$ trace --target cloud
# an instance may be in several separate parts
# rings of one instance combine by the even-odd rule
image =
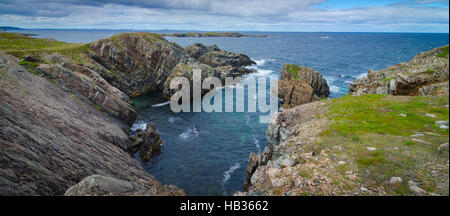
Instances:
[[[39,0],[32,1],[26,0],[5,0],[0,3],[0,25],[10,25],[28,28],[77,28],[150,29],[207,30],[239,31],[248,30],[279,31],[369,31],[448,32],[449,18],[448,6],[437,6],[435,4],[448,5],[448,1],[426,0],[415,0],[382,6],[372,7],[355,7],[348,9],[338,9],[317,7],[327,0],[280,0],[275,2],[267,0],[176,0],[172,1],[156,0],[151,1],[137,0],[94,0],[90,1],[60,0],[51,0],[47,1]]]

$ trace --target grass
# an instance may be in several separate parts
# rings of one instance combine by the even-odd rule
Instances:
[[[428,69],[422,73],[425,73],[423,74],[433,75],[435,72],[436,71],[432,69]]]
[[[398,78],[395,76],[391,76],[393,77],[389,77],[382,80],[384,82],[385,82]],[[395,70],[395,69],[394,68],[394,70]]]
[[[441,50],[441,52],[435,56],[442,58],[447,58],[449,53],[449,45],[447,45],[445,46],[440,48]]]
[[[298,73],[300,69],[300,66],[291,64],[286,64],[286,71],[291,74],[294,75],[295,79],[296,78],[298,77]]]
[[[35,38],[24,36],[20,34],[4,32],[0,32],[0,49],[6,53],[13,55],[18,58],[21,59],[30,54],[36,55],[40,55],[42,53],[59,53],[64,55],[72,59],[78,63],[83,63],[86,56],[85,55],[89,48],[89,44],[83,44],[67,43],[53,40],[49,39]]]
[[[431,177],[430,167],[424,168],[424,166],[433,166],[441,163],[445,164],[448,159],[448,155],[439,155],[437,148],[440,144],[448,142],[449,135],[447,130],[441,130],[436,126],[435,121],[449,119],[449,109],[444,107],[449,101],[448,97],[411,97],[376,95],[367,95],[356,97],[347,95],[341,98],[333,99],[328,101],[328,111],[326,115],[331,121],[329,128],[322,131],[320,143],[313,143],[321,149],[327,149],[339,157],[356,163],[363,182],[374,187],[383,186],[389,194],[412,195],[406,183],[394,186],[387,183],[391,177],[398,176],[405,180],[421,181],[422,185],[432,192],[437,190],[438,180]],[[415,138],[427,142],[414,141],[410,135],[421,133],[425,135]],[[426,113],[435,114],[436,118],[425,117]],[[331,147],[335,145],[341,146],[340,150]],[[424,132],[430,132],[437,135],[429,135]],[[368,150],[368,146],[376,149]],[[399,116],[406,113],[406,117]]]

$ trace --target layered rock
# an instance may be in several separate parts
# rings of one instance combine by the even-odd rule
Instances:
[[[208,65],[220,72],[220,78],[229,77],[233,77],[249,73],[255,72],[254,68],[253,70],[245,67],[257,64],[246,55],[241,53],[236,53],[220,50],[217,45],[206,46],[200,43],[197,43],[192,45],[185,48],[187,55],[197,60],[201,63]]]
[[[137,115],[134,109],[130,104],[130,101],[127,95],[111,85],[107,82],[95,71],[85,66],[73,64],[67,60],[66,63],[52,64],[42,64],[37,67],[37,70],[61,85],[67,90],[84,96],[94,103],[98,109],[126,121],[130,127],[136,119]],[[128,131],[128,128],[124,128],[124,131]]]
[[[29,72],[23,67],[18,64],[18,59],[0,52],[0,176],[0,195],[63,195],[67,189],[88,176],[98,174],[123,180],[129,182],[137,189],[137,184],[141,185],[146,195],[180,195],[184,192],[171,186],[162,185],[145,171],[136,160],[131,157],[124,149],[130,149],[132,145],[124,128],[128,128],[128,122],[99,111],[93,102],[103,92],[104,99],[119,103],[117,98],[125,97],[112,88],[101,88],[103,81],[94,75],[83,77],[80,69],[73,73],[74,66],[62,64],[51,66],[42,65],[41,69],[58,78],[58,82],[68,86],[67,89],[57,83],[52,83],[47,79]],[[97,89],[97,96],[90,98],[91,88]],[[116,107],[111,106],[111,111]],[[128,186],[123,189],[128,190]],[[110,193],[115,193],[115,189]]]
[[[89,47],[93,52],[91,52],[91,58],[105,68],[101,74],[107,81],[132,97],[153,91],[162,90],[164,82],[171,73],[172,69],[181,62],[187,61],[183,48],[177,44],[168,42],[165,38],[157,34],[145,33],[126,33],[116,35],[108,39],[99,40],[91,43]]]
[[[407,95],[411,96],[422,95],[432,95],[437,94],[440,92],[448,92],[449,69],[448,48],[448,44],[447,46],[420,53],[413,58],[410,62],[402,63],[377,71],[369,70],[367,77],[355,80],[350,86],[350,95],[376,94]]]
[[[330,92],[328,85],[326,81],[319,72],[315,71],[312,69],[295,65],[289,64],[284,64],[281,73],[281,77],[278,83],[278,97],[283,100],[283,107],[288,108],[315,101],[319,100],[319,98],[327,98]]]

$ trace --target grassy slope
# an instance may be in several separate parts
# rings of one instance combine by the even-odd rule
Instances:
[[[356,164],[357,170],[352,170],[361,174],[361,183],[375,188],[382,187],[387,193],[392,194],[408,195],[413,193],[408,189],[407,182],[411,180],[419,182],[423,189],[441,194],[448,194],[448,153],[442,153],[437,150],[440,144],[448,143],[449,132],[438,127],[435,122],[439,120],[449,120],[448,100],[448,96],[418,97],[412,97],[377,95],[367,95],[358,97],[346,96],[328,101],[329,109],[326,117],[330,119],[332,123],[321,135],[320,141],[304,148],[324,149],[344,160]],[[403,183],[396,185],[388,184],[389,179],[394,176],[403,178]],[[340,168],[343,174],[353,168],[343,163]],[[447,181],[447,191],[438,188],[438,184]],[[428,114],[436,114],[435,118],[425,116]],[[373,147],[377,150],[371,151],[366,147]],[[415,137],[410,136],[415,134],[422,134]],[[406,117],[401,116],[406,113]]]
[[[59,53],[64,55],[72,59],[78,63],[82,63],[86,57],[85,54],[87,53],[89,44],[82,44],[68,43],[57,41],[50,39],[33,38],[19,34],[14,33],[0,32],[0,49],[4,52],[15,56],[20,59],[30,54],[39,56],[42,53]],[[21,64],[27,65],[26,61]]]

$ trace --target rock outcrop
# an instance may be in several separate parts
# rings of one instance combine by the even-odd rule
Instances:
[[[168,42],[165,38],[160,35],[148,33],[129,33],[116,35],[108,39],[104,39],[91,43],[89,47],[91,49],[90,56],[96,63],[94,67],[104,79],[131,97],[133,97],[153,91],[162,91],[165,98],[169,99],[175,91],[170,89],[170,83],[174,77],[181,76],[188,78],[192,82],[192,69],[202,69],[202,78],[214,76],[220,78],[223,82],[226,77],[234,77],[245,74],[255,72],[255,69],[249,69],[245,67],[256,63],[244,54],[238,54],[221,50],[216,45],[208,46],[197,43],[184,49],[175,43]]]
[[[143,131],[138,131],[136,135],[132,136],[131,138],[133,142],[133,152],[139,152],[140,158],[141,158],[143,162],[148,162],[152,157],[158,153],[162,144],[162,140],[161,142],[160,136],[155,126],[151,125],[152,124],[148,124],[146,125],[146,129],[143,133]]]
[[[241,53],[236,53],[220,50],[217,45],[206,46],[199,43],[197,43],[192,45],[185,48],[187,55],[197,60],[201,63],[208,65],[220,72],[220,78],[224,79],[226,77],[233,77],[241,75],[255,72],[254,68],[253,70],[245,67],[257,64],[246,55]]]
[[[327,98],[330,92],[328,85],[326,81],[319,72],[315,71],[312,69],[295,65],[289,64],[285,64],[281,72],[281,77],[278,83],[278,97],[283,100],[283,108],[288,108],[315,101],[319,100],[321,98]]]
[[[101,74],[107,81],[121,90],[130,96],[133,97],[146,93],[163,89],[163,84],[175,66],[181,62],[187,61],[183,48],[177,44],[168,42],[165,38],[157,34],[145,33],[122,33],[114,36],[108,39],[99,40],[91,43],[89,47],[93,52],[91,52],[91,58],[105,68]]]
[[[423,95],[433,95],[448,92],[449,68],[448,45],[443,47],[420,53],[413,58],[410,62],[402,63],[377,71],[369,70],[367,77],[355,80],[350,86],[350,95],[377,94],[406,95],[412,96]]]
[[[106,84],[98,77],[92,74],[88,75],[79,72],[83,70],[72,65],[59,64],[52,66],[41,65],[41,69],[57,79],[55,82],[32,73],[25,68],[18,64],[18,59],[0,52],[0,176],[0,195],[63,195],[67,189],[88,176],[96,174],[112,177],[129,182],[137,189],[140,184],[147,195],[183,195],[183,191],[171,186],[164,186],[146,172],[136,160],[132,158],[126,150],[131,149],[132,145],[124,128],[129,128],[129,122],[100,111],[93,101],[100,100],[109,100],[113,103],[118,103],[119,98],[126,98],[112,87],[102,88]],[[121,189],[127,191],[130,187],[122,183],[113,185],[127,186]],[[108,188],[110,184],[109,179],[103,187]],[[117,186],[113,191],[107,193],[115,194]],[[90,97],[89,92],[97,95]],[[116,107],[111,106],[111,111]]]

